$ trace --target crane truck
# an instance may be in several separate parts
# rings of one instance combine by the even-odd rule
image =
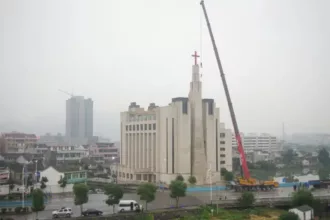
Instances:
[[[209,19],[204,2],[204,0],[201,0],[200,4],[203,10],[204,15],[207,25],[217,63],[225,94],[230,113],[237,145],[237,149],[240,156],[241,177],[238,177],[235,181],[231,181],[230,188],[231,188],[237,191],[243,191],[270,190],[279,187],[279,183],[273,180],[261,181],[251,177],[247,164],[245,153],[242,145],[242,141],[238,126],[237,120],[235,114],[228,87],[223,69],[221,62],[213,33]]]

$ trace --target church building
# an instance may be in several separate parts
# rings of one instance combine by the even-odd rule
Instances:
[[[197,52],[194,53],[195,62],[192,68],[192,79],[190,83],[190,89],[188,97],[180,97],[172,98],[172,102],[167,106],[159,107],[152,102],[146,110],[133,102],[129,106],[127,111],[121,113],[121,138],[120,165],[118,168],[118,179],[124,181],[147,181],[157,183],[164,182],[168,184],[180,174],[187,180],[191,176],[195,176],[197,180],[197,185],[202,185],[211,183],[219,182],[221,178],[220,173],[221,168],[225,168],[230,172],[232,169],[232,137],[230,129],[226,129],[224,123],[220,123],[219,109],[213,99],[206,98],[202,99],[202,83],[200,79],[199,65],[197,63]]]

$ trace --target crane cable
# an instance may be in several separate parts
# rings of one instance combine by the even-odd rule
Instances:
[[[203,55],[202,50],[202,32],[203,28],[202,24],[204,23],[202,23],[203,17],[203,12],[201,7],[200,10],[200,38],[199,36],[200,40],[199,38],[200,42],[200,69],[204,68],[203,67],[202,62],[202,53]],[[200,76],[201,78],[203,74],[202,73],[202,69],[201,72]]]

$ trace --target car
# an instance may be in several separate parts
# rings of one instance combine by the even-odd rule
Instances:
[[[120,200],[119,204],[118,205],[118,212],[122,213],[123,212],[139,212],[143,211],[142,205],[140,205],[134,200]]]
[[[55,218],[70,217],[73,215],[72,209],[67,207],[63,207],[58,210],[53,211],[52,213],[52,217]]]
[[[83,217],[84,216],[93,216],[91,215],[99,216],[103,214],[103,212],[95,209],[88,209],[82,212]]]

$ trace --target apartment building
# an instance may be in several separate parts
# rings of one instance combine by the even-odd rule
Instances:
[[[242,141],[245,153],[248,153],[256,151],[268,152],[269,153],[280,151],[281,147],[281,145],[276,136],[271,135],[266,133],[256,134],[258,133],[249,133],[247,134],[241,133]],[[234,135],[232,135],[232,143],[233,151],[237,151],[237,143]]]
[[[173,98],[171,103],[167,106],[159,107],[152,102],[146,111],[134,102],[131,103],[127,111],[121,113],[121,133],[120,164],[118,168],[119,173],[118,178],[124,181],[132,180],[137,181],[162,182],[170,183],[179,173],[187,180],[191,175],[195,176],[197,180],[197,184],[204,184],[220,180],[220,170],[224,167],[231,171],[232,152],[231,147],[232,147],[230,131],[224,128],[224,124],[220,122],[219,110],[216,106],[214,99],[202,99],[202,83],[200,79],[199,66],[196,62],[192,67],[192,79],[190,83],[190,91],[188,97],[181,97]]]
[[[92,157],[98,160],[102,160],[98,158],[100,157],[101,158],[103,157],[104,162],[110,162],[119,156],[119,148],[114,144],[116,143],[98,142],[90,147],[89,151],[90,153],[90,157]]]
[[[56,152],[56,156],[57,164],[70,163],[74,163],[78,162],[83,158],[88,156],[89,155],[89,151],[82,146],[50,146],[50,151]]]
[[[29,134],[17,132],[11,132],[9,133],[3,133],[2,132],[1,137],[4,141],[4,152],[15,153],[24,153],[28,147],[29,148],[34,147],[36,144],[38,139],[36,135],[34,134]]]

